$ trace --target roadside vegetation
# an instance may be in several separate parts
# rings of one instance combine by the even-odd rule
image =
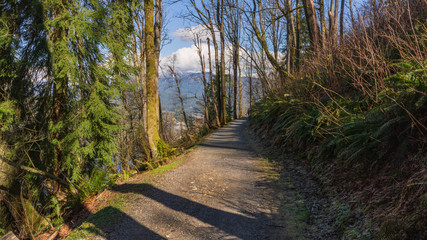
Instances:
[[[302,59],[301,70],[294,72],[294,79],[288,80],[272,94],[266,96],[250,110],[250,124],[256,133],[284,151],[290,151],[305,159],[304,163],[319,179],[329,196],[338,201],[336,230],[342,234],[344,239],[425,239],[427,220],[427,164],[426,145],[427,123],[427,57],[427,8],[425,3],[414,1],[375,1],[366,3],[336,46],[329,41],[321,49],[305,55]],[[360,219],[367,220],[360,224]]]

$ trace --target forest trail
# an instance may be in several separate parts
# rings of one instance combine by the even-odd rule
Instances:
[[[130,195],[126,200],[126,210],[123,212],[112,207],[104,208],[107,214],[117,214],[118,219],[107,227],[101,228],[104,234],[99,234],[96,239],[191,239],[265,239],[268,234],[276,204],[272,200],[272,192],[265,178],[266,174],[259,158],[252,149],[244,134],[244,129],[247,123],[247,117],[236,121],[212,134],[192,152],[188,154],[186,162],[178,168],[168,172],[161,176],[153,184],[141,183],[133,181],[117,186],[112,190]]]

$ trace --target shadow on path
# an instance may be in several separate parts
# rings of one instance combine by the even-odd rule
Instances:
[[[140,194],[160,203],[169,208],[181,212],[198,219],[203,222],[211,225],[225,232],[230,235],[243,239],[251,239],[258,238],[252,234],[260,231],[260,219],[265,219],[265,216],[261,214],[257,215],[251,214],[251,218],[238,214],[222,211],[190,200],[161,190],[149,184],[124,184],[112,190],[124,193],[133,193]],[[248,231],[250,229],[254,231]]]
[[[81,229],[99,236],[103,236],[105,238],[109,240],[118,239],[124,240],[139,239],[154,239],[158,240],[162,239],[166,239],[142,225],[129,216],[125,213],[119,209],[114,207],[109,206],[105,208],[90,216],[85,222],[93,224],[94,225],[84,225],[80,226]],[[117,234],[111,226],[116,224],[120,224],[124,228],[120,229],[121,233]]]
[[[232,146],[228,145],[228,146],[224,144],[223,145],[215,144],[197,144],[200,146],[212,148],[229,149],[235,150],[246,151],[251,151],[247,148],[241,147],[236,147],[233,143]]]

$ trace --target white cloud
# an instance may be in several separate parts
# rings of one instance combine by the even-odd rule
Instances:
[[[200,72],[201,70],[200,60],[197,52],[197,48],[194,44],[189,47],[180,48],[176,51],[170,55],[165,57],[161,58],[160,63],[162,69],[166,69],[167,65],[171,65],[175,57],[175,70],[182,72]],[[207,43],[201,43],[202,53],[204,57],[205,61],[205,71],[209,72],[208,53],[208,47]],[[214,47],[211,45],[210,47],[212,62],[214,64]],[[211,66],[214,68],[214,65]]]
[[[176,30],[176,31],[172,33],[172,36],[177,38],[181,40],[182,41],[188,42],[192,42],[196,35],[199,35],[200,38],[204,43],[208,37],[212,39],[210,31],[202,25],[198,25],[193,27],[185,28],[180,28]],[[219,34],[217,30],[216,33],[216,38],[219,39]]]
[[[168,65],[172,64],[174,58],[175,58],[174,63],[176,71],[184,73],[190,73],[201,72],[200,60],[198,55],[196,46],[194,44],[189,47],[184,47],[177,50],[170,55],[162,58],[160,60],[161,71],[165,71]],[[251,55],[255,57],[255,61],[259,62],[259,63],[263,62],[267,68],[267,71],[272,71],[273,69],[271,65],[264,54],[261,54],[261,52],[252,52]],[[205,60],[205,71],[209,73],[209,65],[208,61],[209,57],[208,52],[208,46],[206,42],[202,42],[201,45],[202,50],[202,54]],[[242,67],[246,65],[245,64],[249,59],[248,54],[244,50],[240,49],[240,63]],[[228,65],[232,59],[231,54],[231,46],[227,44],[225,58],[226,56],[226,71],[228,71]],[[212,42],[210,46],[212,65],[212,70],[215,71],[215,65],[214,48]],[[280,52],[278,54],[279,59],[284,59],[285,54]],[[184,34],[181,36],[184,37]]]

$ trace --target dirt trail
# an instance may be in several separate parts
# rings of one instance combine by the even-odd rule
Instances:
[[[132,182],[117,186],[112,190],[124,193],[133,193],[127,201],[126,212],[121,212],[117,215],[120,219],[114,224],[103,229],[104,234],[98,236],[97,239],[248,239],[265,239],[269,231],[269,227],[272,223],[271,216],[276,210],[271,197],[271,190],[264,181],[265,173],[256,154],[251,148],[244,134],[244,128],[248,119],[240,119],[210,135],[199,147],[188,155],[188,160],[180,167],[165,174],[158,179],[155,184]],[[104,209],[100,211],[109,211],[114,214],[115,209]]]

